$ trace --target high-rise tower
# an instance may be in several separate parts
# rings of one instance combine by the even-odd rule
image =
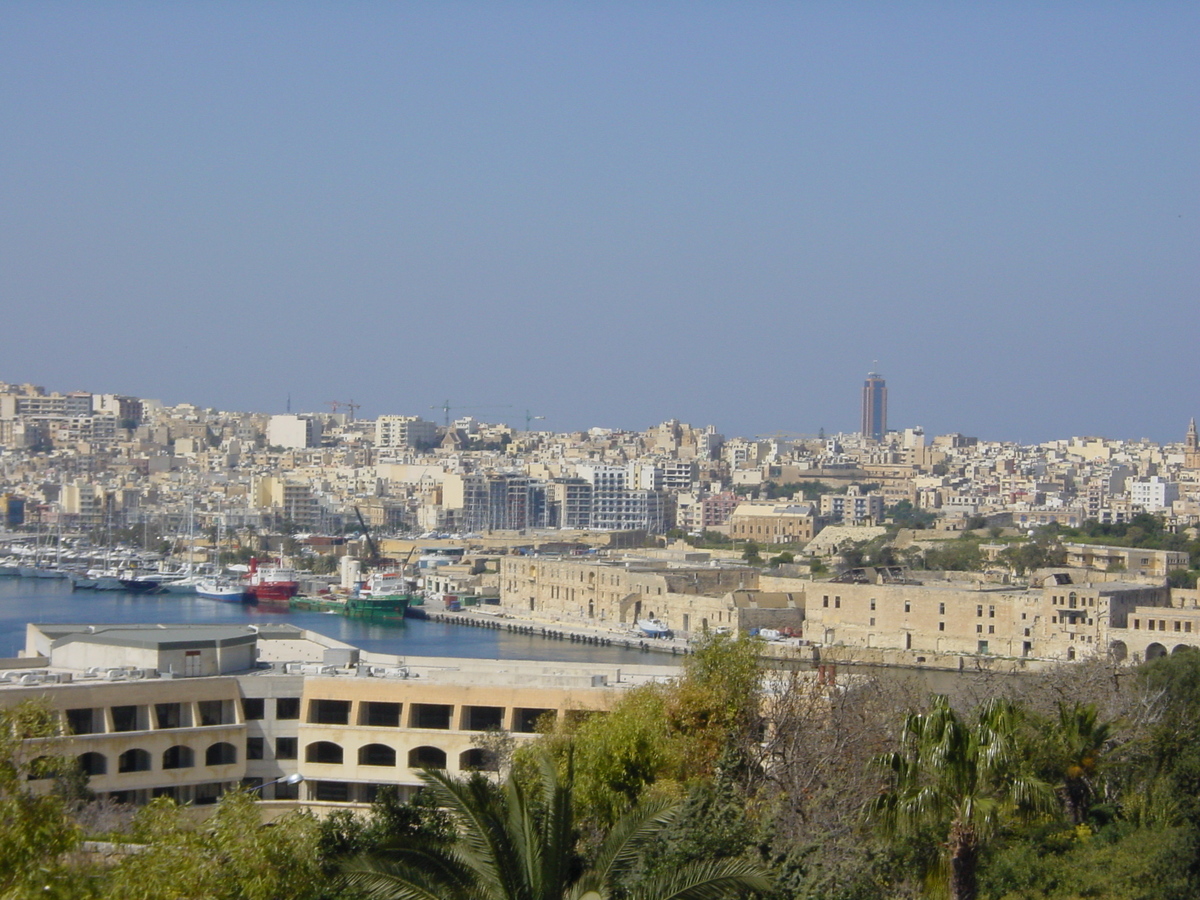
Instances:
[[[878,373],[871,372],[864,383],[862,405],[862,436],[876,440],[882,440],[887,430],[887,390],[885,380]]]

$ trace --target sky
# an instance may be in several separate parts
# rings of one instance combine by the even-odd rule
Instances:
[[[1079,435],[1177,440],[1200,409],[1196,360],[1200,299],[1200,7],[1196,2],[636,2],[7,2],[0,12],[0,380],[274,413],[329,410],[330,400],[360,403],[359,414],[465,415],[562,431],[597,426],[640,430],[671,418],[740,435],[857,431],[863,378],[876,369],[889,383],[889,426],[1029,442]]]

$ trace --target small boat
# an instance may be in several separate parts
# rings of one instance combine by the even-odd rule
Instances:
[[[197,593],[198,586],[206,579],[202,576],[194,573],[187,573],[176,576],[167,576],[160,583],[160,589],[166,593],[179,594],[193,594]]]
[[[68,576],[72,583],[73,590],[90,589],[95,589],[97,585],[97,579],[92,577],[86,570],[68,570]]]
[[[156,575],[131,573],[126,573],[127,577],[118,578],[122,590],[134,593],[152,593],[160,590],[161,578]]]
[[[648,637],[659,638],[665,638],[670,637],[672,633],[666,623],[653,618],[637,619],[636,626],[641,633]]]
[[[198,582],[195,591],[198,596],[225,602],[246,602],[251,599],[248,592],[242,583],[221,578],[207,578]]]

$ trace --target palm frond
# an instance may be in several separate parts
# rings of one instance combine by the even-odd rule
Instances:
[[[461,871],[430,858],[414,858],[416,854],[387,859],[367,857],[352,860],[344,866],[340,878],[343,883],[370,898],[381,900],[465,900],[472,895],[470,881],[462,877]]]
[[[679,814],[680,802],[669,798],[654,798],[644,800],[618,820],[606,836],[593,862],[592,871],[605,881],[626,870],[636,862],[640,852],[647,842],[658,835]]]
[[[458,781],[451,778],[443,771],[428,771],[421,772],[421,777],[439,804],[448,810],[459,826],[456,850],[463,862],[481,882],[492,885],[511,897],[511,886],[520,878],[512,871],[519,857],[505,822],[504,806],[493,785],[481,776]]]
[[[732,897],[744,897],[747,892],[765,892],[771,889],[772,883],[765,870],[753,863],[743,860],[721,859],[688,863],[669,872],[646,879],[629,892],[629,900],[725,900]]]

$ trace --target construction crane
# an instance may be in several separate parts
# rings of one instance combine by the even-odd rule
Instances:
[[[449,400],[445,400],[443,404],[430,406],[431,410],[441,409],[444,413],[444,426],[449,429],[451,410],[473,410],[490,409],[511,408],[511,404],[480,406],[452,406]]]
[[[544,420],[546,416],[535,416],[531,415],[530,410],[526,409],[525,414],[525,432],[529,433],[531,422],[537,420]]]
[[[350,413],[350,421],[354,421],[356,411],[361,408],[361,404],[357,404],[352,400],[348,401],[330,401],[326,404],[331,407],[333,413],[337,414],[338,410],[343,407],[349,409]]]

